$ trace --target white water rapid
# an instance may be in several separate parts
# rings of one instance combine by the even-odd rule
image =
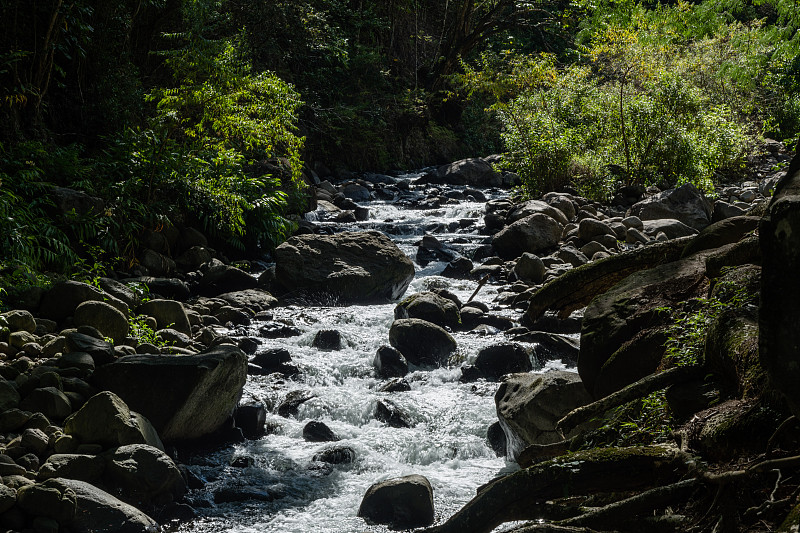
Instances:
[[[324,307],[291,306],[274,309],[274,321],[289,323],[303,331],[302,335],[283,339],[258,339],[258,322],[248,328],[263,348],[287,348],[302,374],[292,379],[269,376],[250,376],[243,401],[259,401],[272,408],[267,420],[268,434],[260,439],[233,445],[206,455],[183,458],[191,472],[206,482],[205,488],[192,490],[189,497],[202,517],[178,527],[180,532],[289,533],[335,532],[387,532],[386,527],[369,525],[355,515],[368,487],[381,480],[411,474],[425,475],[433,486],[437,522],[443,521],[474,496],[478,486],[517,466],[495,455],[486,440],[486,429],[497,420],[494,399],[497,383],[459,383],[461,362],[471,362],[482,347],[506,340],[502,334],[482,336],[474,333],[455,333],[459,351],[451,367],[432,370],[416,370],[407,376],[412,391],[390,393],[377,391],[385,381],[375,377],[373,362],[378,347],[388,343],[388,331],[393,319],[394,305]],[[346,225],[348,229],[380,229],[388,234],[414,260],[417,242],[426,231],[466,255],[486,237],[478,234],[485,204],[468,200],[433,210],[409,210],[385,201],[362,204],[370,209],[369,221]],[[433,287],[448,288],[465,303],[477,286],[476,280],[456,280],[438,276],[445,264],[436,262],[418,270],[407,295]],[[373,418],[378,399],[389,398],[410,416],[414,428],[393,428]],[[348,446],[356,452],[354,462],[335,466],[311,460],[315,453],[333,444]],[[303,440],[303,426],[313,420],[324,422],[342,439],[335,443],[314,443]],[[339,351],[322,351],[310,346],[317,330],[339,330],[346,346]],[[300,405],[296,415],[285,418],[275,413],[277,407],[290,391],[309,391],[314,397]],[[220,504],[213,495],[229,489],[246,491],[253,497]],[[492,307],[498,287],[486,285],[476,298]],[[463,219],[475,219],[476,225],[462,230]],[[518,317],[513,310],[498,310],[492,312]],[[548,367],[564,368],[558,361]]]

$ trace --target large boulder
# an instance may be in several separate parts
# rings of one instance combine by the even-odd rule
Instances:
[[[492,165],[485,160],[480,158],[469,158],[441,166],[437,169],[436,176],[436,182],[458,185],[465,185],[485,187],[499,187],[503,184],[502,176],[493,169]]]
[[[88,301],[104,301],[103,293],[94,287],[85,283],[73,281],[63,281],[53,285],[50,289],[44,296],[38,313],[43,317],[57,321],[61,321],[72,315],[77,307],[82,303]]]
[[[393,347],[400,351],[409,363],[418,366],[445,366],[450,355],[457,347],[456,342],[448,332],[435,324],[419,319],[411,318],[409,319],[398,319],[393,322],[389,331],[389,341]]]
[[[662,219],[677,219],[693,229],[701,230],[710,224],[713,206],[693,184],[687,183],[679,187],[661,192],[634,204],[628,214],[639,217],[642,221]]]
[[[507,221],[511,223],[536,213],[541,213],[549,216],[565,226],[569,221],[566,215],[558,208],[544,201],[538,200],[529,200],[516,206],[510,210],[507,216]]]
[[[459,326],[461,321],[459,307],[451,300],[434,293],[426,292],[417,293],[407,297],[397,305],[394,311],[395,318],[416,318],[428,321],[443,327],[455,328]]]
[[[758,228],[759,217],[741,216],[737,216],[716,222],[708,226],[704,229],[693,239],[687,245],[681,255],[685,257],[697,252],[708,249],[717,248],[727,244],[737,242],[749,233]]]
[[[53,478],[63,478],[76,479],[84,481],[91,482],[98,480],[102,475],[105,468],[105,462],[102,456],[81,454],[52,454],[41,466],[36,477],[40,481]]]
[[[551,217],[542,213],[534,213],[509,225],[496,234],[492,240],[493,247],[501,257],[509,259],[515,258],[526,252],[535,253],[555,247],[561,238],[563,227],[560,223]]]
[[[661,265],[632,274],[606,292],[596,297],[586,308],[582,325],[578,371],[587,389],[596,397],[604,396],[655,371],[661,360],[664,339],[657,331],[669,322],[669,314],[663,312],[662,308],[676,308],[683,302],[692,298],[707,295],[708,286],[704,257],[699,254],[689,258]]]
[[[242,308],[251,310],[255,312],[266,310],[275,306],[279,301],[265,290],[256,288],[254,289],[247,289],[239,291],[224,293],[218,296],[218,298],[224,300],[236,308]]]
[[[132,409],[148,418],[165,442],[189,441],[209,435],[220,429],[235,409],[241,396],[247,373],[247,356],[238,348],[231,345],[220,345],[204,353],[195,355],[134,355],[122,357],[115,362],[97,369],[93,376],[94,386],[114,392]]]
[[[104,391],[92,397],[76,412],[65,421],[64,432],[75,437],[83,443],[100,444],[107,448],[139,443],[151,445],[163,450],[164,448],[157,433],[147,419],[138,413],[132,412],[123,400],[113,392]]]
[[[368,303],[383,302],[400,298],[412,280],[415,271],[412,261],[385,235],[377,231],[345,232],[332,235],[304,235],[296,236],[277,247],[274,253],[276,264],[276,279],[285,289],[310,295],[326,295],[342,301]]]
[[[496,381],[504,375],[511,373],[524,372],[532,371],[531,355],[524,347],[516,343],[501,343],[488,346],[479,351],[474,364],[475,368],[488,380]]]
[[[78,533],[150,533],[157,531],[158,525],[153,519],[134,507],[121,501],[110,494],[84,481],[61,478],[56,478],[45,481],[42,485],[48,488],[52,488],[74,497],[76,504],[76,511],[71,519],[62,523],[71,531]]]
[[[432,524],[434,519],[433,490],[429,482],[425,477],[418,475],[411,475],[404,477],[386,480],[372,485],[367,491],[358,510],[358,516],[379,524],[386,524],[394,528],[409,528],[422,527]]]
[[[74,321],[77,326],[86,325],[96,328],[101,334],[112,339],[115,344],[117,344],[124,340],[127,335],[129,328],[128,320],[124,314],[108,303],[101,301],[87,301],[78,305],[74,313]]]
[[[550,371],[543,374],[522,373],[509,375],[498,389],[495,395],[497,414],[506,434],[508,455],[515,459],[526,446],[533,444],[548,444],[562,441],[563,437],[556,430],[556,423],[569,412],[592,401],[577,373],[565,371]],[[576,429],[565,436],[569,437],[580,430]]]
[[[242,270],[236,267],[217,261],[204,272],[200,282],[200,287],[203,293],[210,296],[226,293],[256,288],[258,284],[257,278]]]
[[[108,479],[130,497],[136,500],[164,504],[179,498],[186,492],[186,486],[180,471],[174,461],[165,453],[157,448],[144,444],[132,444],[116,448],[107,460],[106,469],[106,475]]]

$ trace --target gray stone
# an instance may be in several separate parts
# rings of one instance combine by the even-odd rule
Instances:
[[[382,378],[401,377],[405,376],[408,372],[408,362],[400,351],[390,346],[382,346],[378,348],[373,364],[376,370],[377,375]]]
[[[668,239],[674,239],[687,236],[696,235],[698,231],[686,225],[680,221],[675,219],[661,219],[657,220],[648,220],[644,221],[644,232],[651,237],[656,236],[660,233],[664,233]]]
[[[133,410],[147,417],[165,442],[171,442],[195,439],[208,435],[219,429],[233,413],[241,396],[247,373],[247,357],[238,347],[231,345],[219,345],[204,353],[195,355],[131,355],[96,370],[93,376],[94,384],[102,389],[115,392]]]
[[[16,502],[17,496],[17,492],[15,489],[8,486],[4,484],[0,484],[0,514],[4,513],[13,507]]]
[[[0,413],[16,407],[19,405],[21,398],[19,393],[16,387],[6,380],[0,378]]]
[[[24,431],[21,436],[21,446],[28,451],[40,457],[44,453],[48,446],[49,438],[44,432],[38,429],[29,428]]]
[[[478,353],[474,365],[487,380],[494,381],[498,380],[504,375],[517,372],[527,372],[533,369],[530,352],[517,343],[499,343],[482,348]]]
[[[607,224],[599,220],[591,218],[585,218],[579,222],[578,229],[578,236],[582,241],[587,242],[594,240],[601,235],[612,235],[616,237],[616,232]]]
[[[451,300],[432,292],[425,291],[408,296],[397,305],[394,310],[394,317],[399,319],[414,318],[425,320],[443,327],[457,328],[461,322],[459,307]]]
[[[158,438],[157,434],[150,426],[145,418],[132,412],[123,400],[113,392],[105,391],[92,397],[73,415],[65,421],[64,430],[66,434],[76,437],[83,443],[100,444],[107,448],[136,443],[147,443],[163,450],[163,445]]]
[[[116,345],[121,342],[127,335],[129,327],[128,321],[125,315],[110,304],[100,301],[87,301],[78,305],[74,313],[74,321],[77,326],[86,325],[94,327],[106,337],[111,338]]]
[[[32,390],[20,403],[20,408],[29,411],[43,413],[49,420],[56,421],[62,421],[73,412],[70,400],[58,388],[52,387],[44,387]]]
[[[575,372],[559,371],[550,371],[543,374],[514,374],[506,378],[495,393],[495,400],[498,417],[506,432],[509,456],[515,459],[524,448],[532,444],[548,444],[562,441],[563,437],[556,431],[555,426],[560,419],[574,409],[593,401]],[[567,437],[577,434],[575,429]]]
[[[438,167],[436,174],[436,182],[458,185],[466,185],[480,187],[500,187],[503,183],[502,178],[486,160],[479,158],[469,158]]]
[[[501,257],[509,259],[515,258],[526,252],[536,253],[556,246],[560,239],[563,228],[561,224],[554,219],[542,213],[536,213],[511,224],[500,231],[492,238],[492,244],[494,248]]]
[[[513,271],[519,280],[527,283],[538,284],[542,283],[546,272],[546,268],[542,260],[534,254],[526,252],[519,257],[514,267]]]
[[[367,491],[358,510],[358,516],[379,524],[386,524],[394,528],[409,528],[422,527],[432,524],[434,519],[433,490],[429,482],[425,477],[418,475],[412,475],[388,480],[373,484]]]
[[[277,305],[278,300],[265,290],[257,288],[249,289],[221,294],[217,297],[231,304],[233,307],[247,309],[255,312],[267,310]]]
[[[542,213],[552,218],[563,225],[569,224],[569,219],[561,210],[546,202],[539,200],[528,200],[516,206],[510,210],[507,216],[507,222],[512,223],[522,219],[535,213]]]
[[[679,187],[661,192],[634,204],[629,211],[630,215],[638,216],[641,220],[676,219],[696,230],[702,229],[711,223],[712,205],[693,184],[687,183]]]
[[[26,331],[30,333],[34,333],[36,326],[36,322],[33,316],[29,311],[23,310],[12,310],[2,314],[2,316],[6,321],[10,331]]]
[[[191,328],[188,317],[182,303],[173,300],[155,299],[144,303],[137,310],[139,314],[150,316],[156,319],[158,329],[172,328],[191,336]]]
[[[162,451],[157,448],[143,444],[132,444],[118,447],[108,459],[106,465],[106,477],[130,497],[138,501],[152,502],[158,504],[166,504],[179,498],[186,492],[186,487],[180,471],[174,461]]]
[[[43,483],[21,487],[17,492],[17,503],[21,509],[34,516],[44,516],[65,524],[71,522],[76,515],[77,507],[77,498],[74,490],[61,484],[47,481]]]
[[[450,355],[457,347],[456,342],[450,334],[439,326],[421,319],[409,318],[411,319],[398,319],[393,322],[389,331],[389,340],[391,345],[402,353],[409,363],[418,366],[445,366]]]
[[[412,262],[388,237],[377,231],[345,232],[329,236],[317,235],[302,235],[293,237],[276,248],[274,255],[276,263],[276,279],[284,288],[310,296],[332,297],[341,301],[368,303],[384,302],[397,299],[403,294],[413,278],[415,270]]]
[[[62,478],[75,479],[90,482],[100,479],[105,469],[105,460],[100,456],[95,455],[77,454],[57,453],[48,457],[44,464],[40,468],[36,477],[40,481],[53,478]]]

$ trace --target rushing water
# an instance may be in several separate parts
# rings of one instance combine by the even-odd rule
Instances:
[[[355,515],[367,487],[381,480],[411,474],[425,475],[433,486],[437,523],[448,517],[475,495],[476,488],[498,475],[517,467],[496,456],[485,440],[488,426],[497,420],[493,398],[497,383],[460,383],[459,362],[471,362],[482,347],[504,340],[502,334],[482,336],[474,333],[455,333],[459,348],[451,367],[432,370],[416,370],[407,376],[412,391],[389,393],[377,391],[384,382],[375,377],[372,363],[378,346],[388,343],[388,331],[393,319],[394,304],[363,306],[292,306],[275,309],[273,318],[301,328],[302,335],[285,339],[259,339],[262,348],[287,348],[302,372],[296,379],[278,379],[275,375],[248,377],[244,400],[260,401],[273,408],[267,419],[268,435],[189,460],[189,470],[207,482],[203,489],[192,491],[191,498],[203,517],[179,529],[186,532],[386,532],[386,527],[369,525]],[[432,210],[405,210],[395,203],[386,201],[369,203],[370,220],[350,225],[346,229],[379,229],[387,233],[410,258],[415,258],[415,243],[427,231],[466,254],[485,238],[477,233],[478,226],[461,230],[464,219],[475,219],[479,226],[485,204],[469,201]],[[407,294],[435,287],[447,288],[465,302],[477,286],[475,280],[455,280],[438,276],[445,264],[435,263],[418,269]],[[412,428],[393,428],[373,418],[377,400],[388,397],[415,422]],[[353,463],[333,466],[311,460],[315,452],[335,444],[351,447],[357,454]],[[342,439],[335,443],[304,442],[302,429],[311,420],[323,421]],[[273,412],[290,391],[310,391],[314,396],[300,406],[296,416],[285,418]],[[323,352],[311,346],[316,331],[336,328],[344,339],[344,349]],[[253,498],[222,503],[212,495],[239,490]],[[498,288],[489,286],[483,288],[476,299],[491,305]],[[252,336],[257,336],[258,323],[251,327]],[[514,311],[496,310],[512,317]]]

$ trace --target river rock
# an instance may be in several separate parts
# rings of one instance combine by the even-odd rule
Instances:
[[[182,303],[173,300],[159,299],[155,299],[144,303],[137,310],[139,314],[150,316],[156,319],[157,329],[171,328],[191,336],[191,328],[188,316]]]
[[[544,201],[538,200],[529,200],[517,205],[510,210],[507,215],[507,222],[512,223],[536,213],[542,213],[552,218],[564,226],[569,223],[568,217],[559,209]]]
[[[103,294],[96,288],[88,284],[74,281],[64,281],[54,284],[44,296],[39,310],[39,314],[46,318],[52,319],[59,322],[73,314],[78,305],[87,301],[103,301]]]
[[[106,467],[106,476],[113,485],[120,488],[123,492],[136,501],[142,501],[151,502],[162,505],[180,498],[186,491],[185,483],[180,471],[174,461],[162,451],[157,448],[144,444],[131,444],[116,448],[107,460]]]
[[[373,364],[376,370],[377,375],[382,378],[403,377],[408,373],[408,362],[400,351],[390,346],[383,346],[378,348]]]
[[[277,413],[281,416],[286,417],[293,416],[297,414],[300,406],[304,403],[310,400],[316,396],[311,390],[294,390],[289,392],[277,408]]]
[[[663,233],[667,238],[672,239],[694,235],[698,234],[697,230],[676,219],[660,219],[656,220],[646,220],[643,222],[645,234],[652,237],[657,237],[658,234]]]
[[[204,353],[195,355],[131,355],[96,370],[93,376],[93,383],[101,389],[114,392],[133,410],[142,414],[151,422],[165,442],[188,441],[212,434],[232,415],[241,396],[247,373],[247,356],[237,347],[230,345],[219,345]]]
[[[311,345],[318,349],[328,351],[342,349],[342,338],[341,333],[337,330],[319,330],[315,335]]]
[[[418,475],[412,475],[388,480],[373,484],[367,491],[358,510],[358,516],[379,524],[386,524],[393,528],[409,528],[422,527],[432,524],[434,519],[433,490],[429,482],[425,477]]]
[[[84,481],[61,478],[54,478],[40,484],[48,489],[53,488],[63,494],[68,494],[74,497],[76,511],[70,519],[59,522],[75,533],[152,533],[157,530],[158,524],[151,518],[134,507],[121,501],[110,494]]]
[[[100,444],[107,448],[136,443],[145,443],[163,450],[163,446],[156,431],[145,417],[130,410],[128,406],[119,396],[109,391],[104,391],[92,397],[74,414],[65,421],[64,430],[66,434],[76,437],[83,443]]]
[[[21,397],[16,387],[6,380],[1,378],[0,379],[0,413],[4,412],[9,409],[17,407],[21,401]]]
[[[450,355],[457,347],[456,342],[450,334],[438,325],[420,319],[411,318],[407,319],[398,319],[393,322],[389,331],[389,341],[393,347],[400,351],[409,363],[418,366],[445,366]]]
[[[628,214],[639,217],[642,221],[664,219],[677,219],[693,229],[700,230],[709,225],[711,221],[712,205],[693,184],[687,183],[679,187],[661,192],[634,204]]]
[[[398,377],[390,380],[383,385],[378,389],[378,392],[385,392],[389,393],[400,392],[407,392],[411,390],[410,383],[406,379]]]
[[[111,338],[116,345],[121,342],[127,335],[129,327],[128,321],[126,317],[123,313],[106,302],[100,301],[86,301],[77,306],[74,313],[74,321],[77,326],[86,325],[94,327],[106,337]]]
[[[513,271],[518,280],[528,283],[534,284],[538,284],[542,283],[547,269],[542,260],[536,255],[525,251],[519,258],[514,266]]]
[[[556,246],[560,240],[563,228],[561,224],[551,217],[541,213],[536,213],[517,221],[504,228],[493,237],[492,242],[493,247],[501,257],[509,259],[515,258],[526,252],[536,253]]]
[[[435,180],[438,183],[444,183],[456,185],[467,185],[477,187],[497,187],[502,186],[503,182],[501,175],[495,171],[491,164],[485,160],[480,158],[469,158],[438,167]]]
[[[273,348],[257,354],[252,358],[252,363],[257,366],[260,370],[257,374],[268,374],[277,372],[287,376],[295,375],[299,373],[299,368],[295,365],[291,364],[291,353],[286,348]]]
[[[706,227],[693,239],[688,243],[682,254],[683,258],[700,251],[708,249],[717,248],[732,243],[737,242],[747,234],[757,228],[760,220],[760,217],[738,216],[716,222]]]
[[[492,449],[498,457],[505,457],[507,453],[507,445],[506,436],[502,426],[499,421],[498,421],[491,424],[487,429],[487,441]]]
[[[41,387],[33,390],[21,401],[19,405],[21,409],[33,412],[38,412],[44,414],[49,420],[56,421],[62,421],[73,412],[70,400],[64,394],[62,391],[55,387]]]
[[[511,373],[522,372],[528,372],[532,370],[531,357],[530,353],[522,345],[515,343],[501,343],[488,346],[481,349],[478,353],[474,365],[484,378],[491,381],[497,381],[504,375]]]
[[[100,366],[108,363],[116,359],[113,345],[104,340],[74,331],[66,334],[66,339],[65,348],[67,352],[80,352],[89,354],[94,362],[95,366]]]
[[[339,445],[337,446],[330,446],[319,451],[313,455],[312,460],[332,464],[348,464],[354,462],[356,457],[356,452],[352,447]]]
[[[328,442],[340,440],[338,436],[324,423],[317,421],[310,421],[303,427],[303,439],[309,442]]]
[[[385,423],[392,427],[399,428],[409,428],[415,425],[412,419],[396,404],[389,400],[378,400],[376,406],[374,414],[376,419]]]
[[[224,300],[229,303],[234,307],[242,309],[248,309],[255,312],[264,311],[273,307],[278,303],[278,300],[265,290],[258,288],[220,294],[217,298]]]
[[[415,270],[412,262],[388,237],[377,231],[347,232],[332,235],[303,235],[293,237],[276,248],[274,255],[276,263],[276,280],[287,289],[308,294],[327,295],[341,301],[365,303],[375,303],[395,300],[403,294],[413,278]]]
[[[21,509],[34,516],[44,516],[55,520],[62,524],[70,523],[75,516],[78,507],[77,496],[74,490],[59,482],[63,480],[49,480],[37,484],[21,487],[17,492],[17,503]]]
[[[36,477],[40,481],[53,478],[61,478],[76,479],[88,482],[92,482],[100,479],[105,469],[105,461],[102,456],[82,454],[54,454],[49,456],[45,462],[40,468]]]
[[[199,284],[201,291],[204,295],[211,296],[257,288],[258,281],[255,277],[244,271],[231,265],[227,265],[212,259],[212,265],[204,272]]]
[[[573,372],[563,371],[550,371],[543,374],[512,374],[500,385],[495,396],[495,400],[498,418],[506,430],[509,455],[515,459],[525,447],[531,444],[548,444],[560,441],[564,439],[555,429],[556,423],[569,412],[592,401],[578,375]],[[576,434],[580,430],[576,429],[566,437]]]
[[[30,333],[34,333],[36,329],[36,321],[31,313],[25,310],[11,310],[0,315],[5,319],[9,329],[13,332],[16,331],[25,331]]]
[[[457,328],[461,322],[459,307],[456,303],[449,299],[434,293],[425,291],[408,296],[397,305],[394,310],[394,318],[399,319],[415,318],[427,321],[443,327]]]
[[[566,336],[548,332],[540,331],[533,331],[515,336],[513,340],[517,342],[522,342],[531,343],[535,360],[541,363],[554,360],[559,360],[571,366],[577,364],[580,348],[580,342],[576,339]]]

